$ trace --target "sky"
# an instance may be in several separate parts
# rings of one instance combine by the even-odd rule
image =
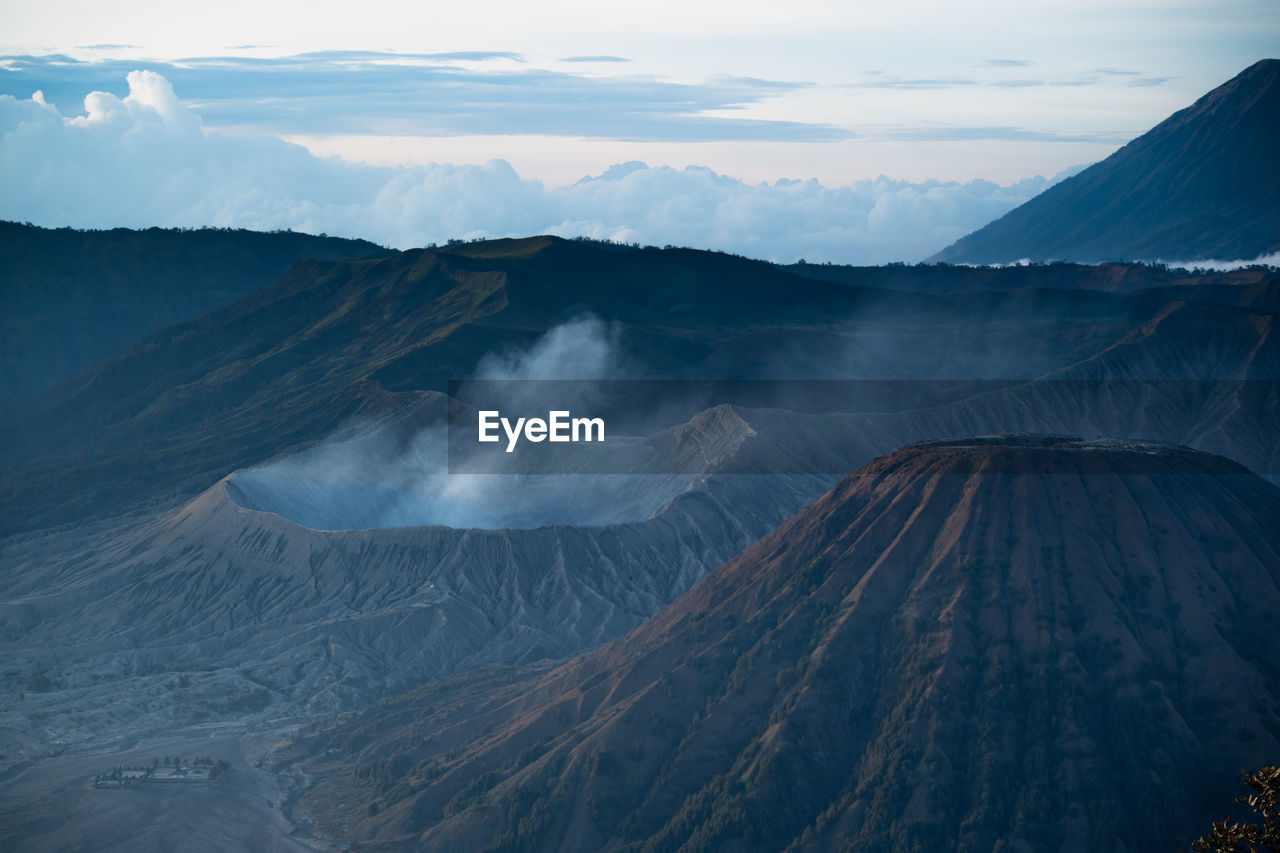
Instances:
[[[298,229],[363,237],[402,248],[450,239],[542,232],[729,250],[766,258],[871,263],[920,260],[1083,166],[1095,162],[1259,59],[1280,54],[1280,4],[1273,0],[1008,2],[602,2],[340,3],[336,2],[0,2],[0,216],[48,226],[224,225]]]

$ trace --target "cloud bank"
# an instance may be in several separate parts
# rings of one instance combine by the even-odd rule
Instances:
[[[809,84],[720,75],[692,85],[646,75],[607,75],[533,67],[520,54],[503,51],[465,51],[445,53],[392,53],[373,51],[331,50],[273,58],[234,56],[194,57],[171,62],[110,59],[86,61],[60,54],[0,56],[0,92],[21,96],[40,88],[53,103],[72,102],[91,89],[126,95],[121,83],[132,70],[151,71],[164,77],[200,106],[202,118],[211,126],[249,128],[280,134],[350,133],[421,136],[528,134],[644,141],[749,141],[827,142],[852,138],[850,130],[822,123],[757,119],[720,114],[808,88]],[[568,57],[565,62],[627,62],[619,56]]]
[[[127,96],[92,91],[84,100],[84,113],[68,119],[39,93],[26,100],[0,95],[0,218],[51,226],[90,227],[211,226],[298,230],[368,238],[400,249],[459,238],[519,236],[541,233],[715,249],[783,262],[799,259],[865,264],[921,260],[1042,191],[1058,179],[1032,178],[1004,187],[985,181],[912,183],[883,177],[834,188],[806,179],[749,184],[703,167],[678,169],[627,162],[560,188],[520,177],[507,162],[496,160],[479,165],[438,164],[393,168],[369,166],[318,156],[275,137],[211,132],[162,75],[141,69],[127,74]]]

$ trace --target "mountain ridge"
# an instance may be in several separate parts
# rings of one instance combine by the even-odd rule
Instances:
[[[1191,262],[1197,259],[1248,260],[1280,251],[1280,170],[1270,143],[1280,132],[1280,59],[1265,59],[1256,63],[1098,163],[1065,180],[931,257],[930,261],[985,264],[1017,262],[1021,259],[1095,262],[1139,259]]]
[[[20,407],[104,358],[110,357],[168,326],[187,321],[272,285],[297,261],[308,258],[343,260],[388,253],[371,242],[291,232],[262,232],[239,229],[116,229],[102,230],[50,229],[0,220],[0,297],[4,302],[4,334],[0,336],[0,412]]]
[[[1280,286],[1265,276],[1240,290],[1236,275],[1172,278],[1164,271],[1151,271],[1164,290],[1115,295],[1095,290],[1014,290],[923,294],[800,277],[768,263],[691,250],[618,250],[546,237],[420,250],[354,262],[302,261],[272,288],[160,332],[0,419],[1,529],[24,529],[116,509],[128,494],[197,493],[229,473],[323,439],[353,414],[386,412],[423,390],[445,391],[449,380],[473,375],[481,359],[492,353],[534,346],[543,335],[585,313],[624,327],[618,344],[639,375],[663,378],[911,377],[1008,375],[1008,352],[1019,351],[1018,370],[1040,373],[1087,358],[1177,300],[1208,325],[1276,311]],[[1025,281],[1025,270],[978,271],[987,279]],[[1090,268],[1058,270],[1064,288]],[[959,267],[940,271],[963,283],[971,273]]]

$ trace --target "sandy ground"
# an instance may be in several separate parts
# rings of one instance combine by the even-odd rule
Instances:
[[[280,735],[215,734],[153,738],[119,751],[78,751],[40,760],[0,780],[0,851],[115,851],[229,851],[299,853],[335,848],[309,836],[309,827],[289,822],[280,808],[294,782],[257,769],[253,764]],[[166,755],[207,756],[226,759],[232,767],[221,779],[206,784],[150,784],[131,789],[93,789],[92,777],[119,764],[143,764]]]

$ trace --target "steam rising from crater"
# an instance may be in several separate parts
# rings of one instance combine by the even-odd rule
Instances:
[[[619,345],[620,328],[615,324],[608,324],[592,314],[582,314],[563,324],[553,327],[528,349],[488,354],[481,359],[477,370],[478,378],[485,380],[594,380],[619,377],[622,367]]]
[[[407,447],[399,447],[387,430],[377,429],[347,440],[329,442],[266,466],[238,472],[228,484],[228,493],[241,506],[277,514],[303,526],[319,529],[358,529],[442,524],[456,528],[534,528],[557,524],[590,526],[641,521],[652,516],[671,499],[689,488],[693,478],[685,476],[604,476],[448,474],[444,467],[445,435],[442,427],[419,431]]]
[[[387,419],[352,427],[310,449],[266,465],[236,473],[226,488],[233,501],[247,508],[275,513],[300,525],[317,529],[358,529],[430,525],[483,529],[530,528],[559,524],[592,526],[642,521],[655,515],[669,500],[688,490],[696,479],[689,476],[490,475],[449,473],[447,466],[447,430],[440,422],[407,432],[403,422]],[[616,374],[623,364],[618,345],[618,329],[595,316],[583,315],[551,329],[526,349],[487,354],[476,367],[478,376],[491,380],[601,379]]]

